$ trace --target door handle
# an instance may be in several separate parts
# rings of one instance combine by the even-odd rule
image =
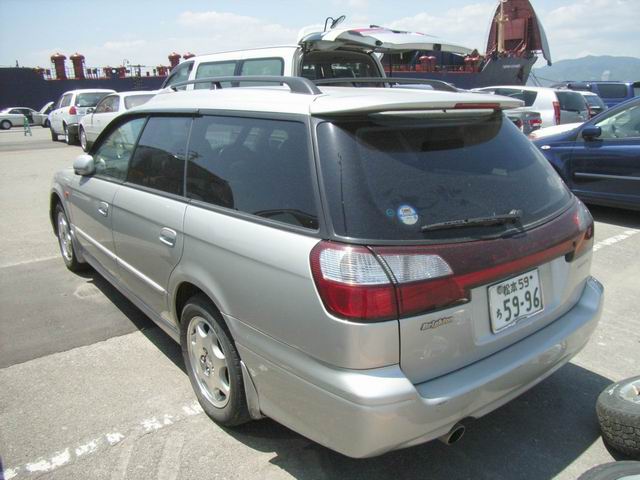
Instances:
[[[160,242],[170,247],[174,247],[176,242],[177,234],[175,230],[165,227],[161,229],[159,237]]]
[[[109,204],[105,202],[100,202],[97,211],[105,217],[108,216],[109,208]]]

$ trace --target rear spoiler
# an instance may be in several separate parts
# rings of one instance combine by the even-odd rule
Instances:
[[[426,85],[432,87],[433,90],[455,92],[459,91],[456,87],[446,82],[440,80],[407,78],[387,77],[352,77],[350,78],[326,78],[312,81],[317,85],[327,85],[350,84],[355,87],[365,84],[383,84],[391,86],[398,85]]]

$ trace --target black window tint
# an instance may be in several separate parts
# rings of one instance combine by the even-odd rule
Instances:
[[[605,110],[606,106],[600,97],[595,95],[589,95],[584,97],[588,104],[588,105],[601,108]]]
[[[183,195],[185,152],[191,121],[191,117],[153,117],[149,120],[139,141],[130,165],[127,181],[133,183],[165,192],[179,195]]]
[[[463,118],[458,116],[427,119],[391,119],[325,122],[318,126],[318,140],[322,174],[331,216],[336,233],[342,236],[384,240],[431,240],[469,237],[500,233],[507,227],[484,227],[422,232],[421,226],[434,223],[507,213],[514,209],[522,210],[522,225],[527,226],[560,210],[571,198],[560,178],[536,148],[505,116],[494,114]]]
[[[582,95],[576,92],[568,91],[558,91],[556,93],[560,106],[561,110],[576,112],[580,112],[587,109],[584,98]]]
[[[627,85],[623,84],[597,84],[598,91],[600,98],[626,98],[628,94],[628,89]]]
[[[187,196],[197,200],[302,227],[317,229],[318,223],[312,186],[306,128],[303,123],[271,120],[209,116],[195,119],[191,135],[187,173]]]
[[[126,177],[128,163],[134,148],[135,144],[145,120],[144,118],[136,118],[121,125],[109,133],[102,143],[96,149],[94,155],[96,174],[98,174],[122,180]]]

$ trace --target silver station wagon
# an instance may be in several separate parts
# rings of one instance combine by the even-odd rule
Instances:
[[[165,89],[144,105],[121,114],[100,135],[88,154],[77,158],[72,168],[56,173],[51,194],[51,219],[66,266],[74,272],[90,264],[180,344],[188,375],[204,411],[220,425],[233,426],[265,415],[321,444],[351,457],[366,457],[440,438],[450,444],[462,437],[465,419],[480,417],[516,397],[568,362],[588,341],[602,312],[603,288],[590,274],[594,227],[589,211],[574,197],[539,152],[504,115],[502,109],[521,105],[518,100],[481,94],[387,88],[319,87],[307,79],[288,77],[252,78],[252,85],[237,88],[246,78],[223,78],[208,84],[234,83],[231,88],[178,91]]]

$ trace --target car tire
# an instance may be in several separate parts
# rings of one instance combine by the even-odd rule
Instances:
[[[180,340],[183,358],[189,378],[197,398],[205,413],[219,425],[230,427],[248,422],[250,418],[244,388],[240,358],[231,335],[221,315],[208,298],[203,295],[197,295],[188,300],[181,313],[181,330]]]
[[[618,462],[613,462],[597,466],[589,470],[581,475],[577,480],[616,480],[640,474],[640,462],[632,461],[622,461]]]
[[[49,123],[48,119],[45,119],[43,122],[42,127],[44,128],[48,128],[50,126]]]
[[[53,127],[50,126],[51,141],[55,142],[59,141],[58,134],[56,134],[53,128]]]
[[[4,130],[8,130],[12,127],[12,123],[8,120],[2,120],[4,121],[0,122],[0,128]]]
[[[604,440],[614,449],[631,457],[640,458],[640,375],[614,383],[606,388],[597,398],[596,411]]]
[[[77,136],[70,133],[68,125],[64,125],[64,135],[65,143],[68,145],[75,145],[78,143],[77,140]]]
[[[88,264],[79,262],[71,234],[70,224],[65,211],[62,205],[58,203],[54,211],[56,226],[56,236],[57,236],[61,254],[66,267],[73,272],[78,272],[86,269]]]
[[[89,150],[89,146],[87,140],[85,130],[82,128],[80,128],[79,133],[79,139],[80,145],[83,151],[86,152]]]

